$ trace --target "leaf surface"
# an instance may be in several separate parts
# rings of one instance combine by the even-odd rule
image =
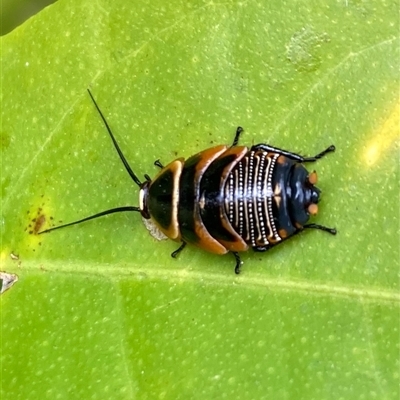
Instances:
[[[1,331],[2,399],[137,399],[166,398],[311,399],[398,398],[399,294],[399,91],[398,2],[384,1],[377,6],[366,2],[182,2],[173,0],[165,4],[60,0],[0,40],[1,44],[1,269],[18,275],[19,281],[1,296]],[[318,231],[303,233],[266,254],[245,253],[241,276],[233,275],[234,257],[210,255],[189,246],[176,260],[169,257],[177,243],[152,239],[136,213],[114,215],[41,236],[33,233],[48,226],[72,221],[115,206],[138,205],[138,189],[125,172],[85,88],[91,89],[134,171],[141,177],[158,173],[153,163],[158,158],[165,164],[178,157],[186,157],[216,144],[230,144],[237,126],[245,127],[242,144],[265,143],[312,156],[333,143],[338,150],[315,164],[323,193],[320,211],[314,222],[338,228],[336,238]]]

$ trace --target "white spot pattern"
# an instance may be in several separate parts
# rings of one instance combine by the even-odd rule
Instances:
[[[279,154],[262,151],[249,151],[233,169],[228,177],[224,191],[225,197],[225,209],[230,223],[235,230],[246,242],[252,246],[264,246],[277,241],[281,240],[275,225],[272,206],[274,195],[272,185],[272,180],[277,159]]]

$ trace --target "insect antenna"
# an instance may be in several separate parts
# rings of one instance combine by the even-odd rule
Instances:
[[[39,235],[45,233],[56,230],[62,228],[78,224],[97,218],[107,215],[115,213],[122,212],[134,211],[139,212],[141,211],[139,207],[131,206],[122,206],[124,207],[119,207],[107,210],[101,212],[79,220],[64,224],[47,229],[42,231],[38,233]]]
[[[57,226],[44,230],[37,234],[41,234],[56,230],[62,228],[78,224],[97,218],[111,214],[115,213],[124,212],[141,212],[140,207],[132,206],[124,206],[122,207],[112,208],[79,220]],[[115,148],[117,151],[121,160],[123,163],[127,171],[135,183],[140,187],[142,187],[142,183],[137,176],[133,171],[129,165],[118,144],[111,130],[107,121],[95,100],[92,94],[88,88],[87,90],[111,138]],[[146,177],[147,180],[151,179]]]
[[[135,183],[136,183],[140,188],[142,184],[141,182],[133,171],[129,165],[118,144],[111,130],[107,121],[99,107],[96,102],[92,94],[88,88],[87,90],[102,120],[109,134],[118,153],[120,158],[124,165],[127,171]]]

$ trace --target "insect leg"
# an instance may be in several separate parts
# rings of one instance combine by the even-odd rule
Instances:
[[[303,160],[303,162],[314,162],[326,155],[327,153],[336,151],[335,150],[335,146],[333,145],[331,145],[323,151],[319,153],[313,157],[305,157]]]
[[[159,159],[157,159],[154,163],[154,165],[162,169],[163,168],[164,168],[163,164],[161,163]]]
[[[242,262],[238,253],[236,252],[232,252],[233,256],[234,255],[236,262],[235,268],[235,272],[236,274],[240,274],[240,268],[242,264]]]
[[[269,152],[274,152],[280,154],[298,162],[314,162],[321,158],[328,153],[335,151],[335,147],[333,144],[326,149],[320,153],[312,157],[304,157],[298,154],[265,144],[259,144],[252,146],[251,150],[261,150]]]
[[[333,235],[336,235],[337,232],[335,228],[331,228],[316,224],[306,224],[308,225],[304,225],[303,228],[318,229],[329,233]]]
[[[178,249],[171,253],[171,257],[176,258],[181,251],[185,248],[187,243],[183,241],[182,242],[182,243]]]
[[[284,239],[274,244],[270,244],[265,246],[258,246],[252,247],[253,250],[257,252],[265,252],[278,245],[285,242],[288,239],[300,233],[305,229],[316,229],[324,231],[329,233],[335,236],[337,232],[335,228],[331,228],[316,224],[307,224],[303,226],[303,229],[300,229],[294,232],[291,236]]]
[[[238,144],[241,133],[244,131],[242,127],[238,126],[236,131],[234,139],[232,145],[232,147],[236,146]]]
[[[161,163],[159,159],[158,158],[155,162],[154,160],[154,165],[162,169],[163,168],[164,168],[163,164]],[[145,179],[149,182],[151,182],[151,178],[150,177],[148,174],[144,174]]]
[[[265,246],[257,246],[253,247],[253,250],[257,252],[264,252],[269,250],[273,247],[275,246],[267,245]],[[277,244],[279,244],[278,242]]]

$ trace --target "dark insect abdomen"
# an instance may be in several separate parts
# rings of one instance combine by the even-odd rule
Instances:
[[[291,168],[295,163],[284,156],[276,153],[259,150],[251,150],[235,166],[227,178],[224,189],[224,207],[229,221],[233,228],[249,246],[256,247],[274,245],[284,238],[293,234],[296,229],[292,224],[288,213],[286,188],[290,178]]]

